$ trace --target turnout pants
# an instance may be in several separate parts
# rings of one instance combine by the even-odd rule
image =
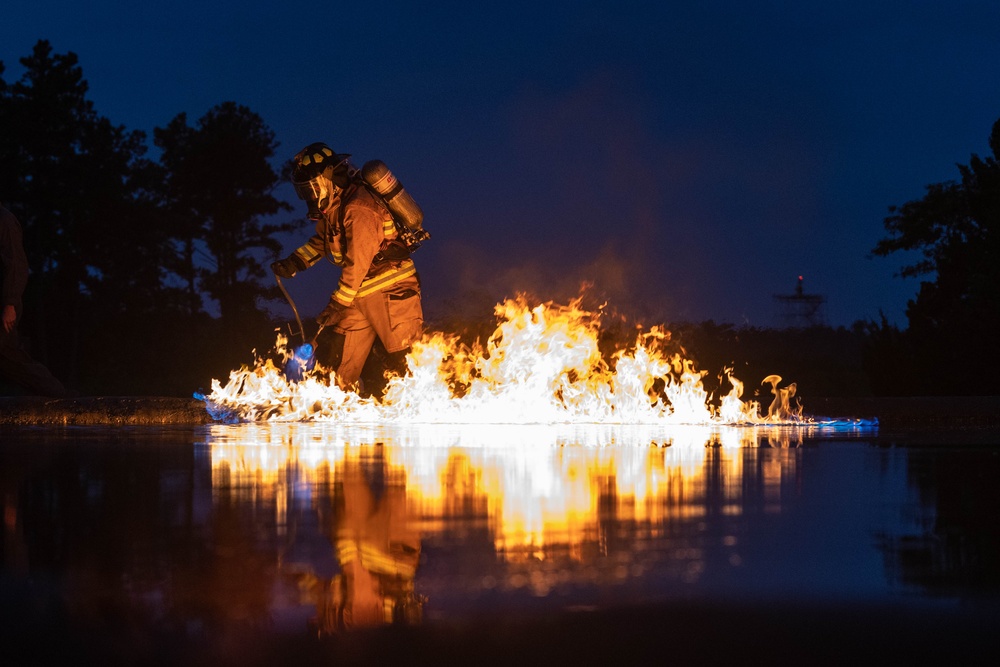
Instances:
[[[391,357],[395,354],[405,352],[420,335],[423,327],[423,317],[419,281],[413,276],[371,295],[356,298],[337,325],[333,327],[335,333],[343,336],[343,350],[338,361],[319,350],[317,360],[324,364],[324,357],[333,363],[325,364],[334,368],[339,386],[345,388],[353,386],[357,383],[376,338],[380,339],[386,351]]]

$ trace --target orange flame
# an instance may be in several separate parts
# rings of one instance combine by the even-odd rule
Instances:
[[[795,392],[783,390],[785,402],[761,417],[757,401],[741,401],[743,384],[726,371],[733,390],[716,400],[701,385],[705,372],[697,370],[694,362],[666,349],[670,334],[659,326],[638,334],[633,345],[614,351],[607,360],[599,349],[601,313],[581,309],[582,296],[565,306],[546,303],[532,307],[522,295],[495,306],[499,324],[484,348],[480,344],[466,345],[455,335],[431,332],[415,343],[407,359],[407,375],[391,378],[381,401],[342,390],[308,374],[301,382],[290,382],[270,360],[232,372],[225,387],[216,379],[206,400],[213,414],[240,421],[336,421],[352,423],[404,422],[411,423],[508,423],[531,424],[559,423],[654,424],[752,424],[802,421],[801,412],[790,408],[786,399]],[[285,338],[279,335],[277,349],[287,360],[291,355]]]

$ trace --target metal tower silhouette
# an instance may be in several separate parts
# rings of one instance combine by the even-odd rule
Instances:
[[[799,275],[795,293],[788,295],[775,294],[774,298],[779,310],[778,315],[781,322],[786,328],[805,328],[824,325],[825,321],[823,306],[826,301],[826,295],[804,293],[803,286],[803,277]]]

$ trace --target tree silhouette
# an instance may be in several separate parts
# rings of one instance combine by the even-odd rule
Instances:
[[[912,364],[920,368],[919,393],[973,394],[996,393],[996,374],[999,368],[994,342],[1000,321],[1000,155],[1000,123],[999,119],[993,126],[989,141],[992,155],[984,158],[972,155],[968,165],[957,165],[961,180],[929,185],[923,198],[890,209],[890,215],[883,221],[889,236],[879,241],[872,252],[882,257],[900,251],[920,251],[920,260],[902,268],[899,275],[931,278],[921,282],[917,296],[908,302],[907,315],[909,326],[906,337]]]
[[[193,313],[200,307],[200,293],[204,292],[217,301],[222,319],[231,334],[261,322],[265,312],[258,306],[261,300],[273,298],[273,290],[259,281],[266,274],[256,253],[263,250],[273,256],[282,249],[275,234],[296,229],[296,222],[264,223],[261,218],[291,209],[289,205],[273,196],[272,191],[278,182],[278,176],[269,162],[277,146],[273,133],[258,115],[241,105],[227,101],[209,110],[194,127],[188,126],[186,114],[180,113],[165,127],[154,130],[155,144],[162,149],[161,163],[166,173],[165,190],[168,209],[175,218],[172,223],[175,236],[182,241],[181,264],[174,269],[187,283]]]
[[[187,395],[235,367],[259,342],[273,342],[273,325],[260,301],[277,296],[259,280],[265,275],[261,255],[281,250],[275,234],[298,227],[294,222],[271,224],[262,221],[291,207],[270,194],[279,179],[268,162],[277,146],[273,135],[258,115],[232,101],[215,106],[191,128],[182,113],[154,135],[163,155],[158,163],[144,158],[146,135],[113,124],[95,111],[76,54],[55,54],[48,41],[40,40],[22,63],[25,73],[12,85],[3,80],[4,66],[0,64],[0,196],[21,221],[31,269],[21,330],[34,355],[82,393],[159,393]],[[216,301],[220,317],[213,317],[203,303],[206,297]]]
[[[155,295],[160,294],[163,245],[154,226],[142,223],[150,208],[150,197],[141,198],[134,179],[143,161],[144,135],[115,125],[97,113],[87,97],[88,86],[74,53],[54,54],[48,41],[40,40],[29,56],[20,60],[26,71],[20,80],[0,89],[0,124],[6,129],[0,142],[0,184],[6,201],[21,221],[32,275],[26,296],[25,327],[36,357],[49,361],[73,382],[84,373],[81,346],[84,337],[95,335],[110,318],[132,304],[156,305]]]

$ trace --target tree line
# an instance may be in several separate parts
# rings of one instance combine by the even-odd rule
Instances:
[[[274,134],[256,113],[234,102],[220,103],[192,124],[183,112],[152,134],[159,158],[149,159],[146,134],[116,125],[95,110],[76,54],[57,54],[44,39],[21,62],[25,71],[19,80],[7,84],[0,65],[0,201],[20,219],[31,271],[21,328],[31,354],[81,393],[186,395],[246,362],[251,349],[274,344],[273,323],[265,306],[280,295],[264,282],[266,261],[282,249],[275,235],[298,228],[303,221],[269,222],[291,206],[273,195],[280,176],[271,163],[277,146]]]
[[[0,201],[21,220],[31,270],[21,330],[33,356],[82,394],[187,395],[252,359],[250,351],[270,348],[276,325],[266,306],[281,298],[265,267],[281,250],[278,234],[301,229],[306,221],[290,217],[291,207],[273,194],[284,170],[272,166],[277,146],[274,133],[256,113],[236,102],[222,102],[192,123],[183,112],[152,134],[157,159],[150,159],[147,134],[114,124],[95,110],[76,54],[56,54],[48,41],[40,40],[20,62],[25,70],[19,80],[8,83],[0,61]],[[708,371],[732,366],[738,378],[775,373],[811,381],[812,395],[994,395],[998,364],[994,341],[1000,317],[1000,119],[989,134],[990,156],[972,155],[968,165],[958,165],[959,179],[927,186],[924,197],[892,208],[883,223],[887,235],[871,250],[876,257],[915,252],[920,260],[901,268],[899,276],[920,278],[918,293],[908,302],[905,330],[882,320],[856,323],[850,328],[795,330],[742,329],[712,322],[676,326],[676,340]],[[492,331],[491,327],[473,321],[452,323],[454,329]]]

